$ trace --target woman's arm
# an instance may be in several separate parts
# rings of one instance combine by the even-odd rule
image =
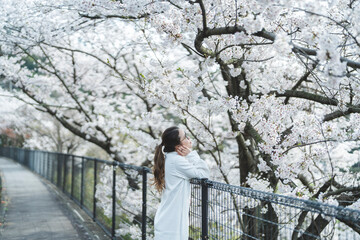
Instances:
[[[187,155],[184,157],[189,160],[188,161],[194,165],[195,165],[199,162],[201,161],[201,162],[203,161],[198,154],[197,151],[194,150],[192,151]]]
[[[175,162],[175,167],[176,171],[180,177],[193,178],[209,178],[210,174],[210,172],[207,165],[205,161],[202,160],[199,156],[196,151],[191,151],[186,157],[178,156]]]

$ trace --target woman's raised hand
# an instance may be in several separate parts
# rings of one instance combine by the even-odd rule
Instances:
[[[191,151],[191,149],[187,147],[182,145],[179,145],[175,147],[176,152],[180,155],[183,156],[184,156],[188,155]]]

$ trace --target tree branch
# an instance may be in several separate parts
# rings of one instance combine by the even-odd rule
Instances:
[[[296,226],[294,229],[292,236],[292,240],[297,240],[298,238],[297,237],[300,229],[304,221],[306,216],[309,211],[303,211],[300,215]],[[334,178],[331,178],[323,184],[317,192],[310,198],[314,199],[318,198],[320,194],[324,192],[331,186],[333,179]],[[312,224],[314,224],[314,219],[311,225],[310,223],[310,225],[306,231],[306,234],[309,229],[311,230],[318,229],[315,227],[311,227]],[[307,237],[303,234],[299,239],[307,239]],[[320,221],[321,221],[321,219],[317,220]],[[325,227],[327,224],[326,222],[326,224]],[[315,225],[316,227],[316,224]]]
[[[329,192],[323,195],[324,198],[326,198],[330,196],[338,195],[345,192],[355,192],[360,193],[360,186],[356,186],[358,187],[349,187],[338,189],[334,191]]]
[[[247,35],[245,28],[237,25],[230,27],[223,27],[208,29],[202,30],[204,31],[199,31],[195,39],[195,48],[200,52],[206,55],[214,57],[212,51],[202,46],[203,39],[210,37],[210,36],[225,35],[233,34],[239,32],[243,32]],[[312,49],[304,48],[292,43],[293,48],[292,49],[293,53],[298,53],[303,55],[316,56],[318,51]],[[275,41],[276,35],[263,29],[261,31],[251,34],[251,35],[263,38],[268,40]],[[342,62],[346,62],[347,66],[351,67],[355,69],[360,69],[360,62],[356,62],[343,57],[341,57],[340,60]]]
[[[280,93],[276,91],[271,91],[270,94],[275,94],[276,97],[292,97],[310,100],[314,102],[315,102],[327,105],[337,106],[339,102],[335,99],[331,99],[327,97],[325,97],[315,94],[303,91],[287,90],[284,92]]]
[[[207,23],[206,16],[206,12],[204,4],[202,0],[197,0],[197,2],[200,6],[202,15],[203,31],[207,30]]]
[[[138,20],[149,16],[151,15],[147,13],[139,15],[140,16],[134,16],[118,15],[114,14],[106,15],[100,16],[102,15],[95,15],[91,16],[86,14],[80,13],[78,13],[80,17],[86,18],[94,20],[99,19],[106,19],[117,18],[125,20]]]
[[[318,63],[315,63],[312,65],[312,69],[310,69],[307,71],[306,72],[292,88],[291,90],[293,90],[293,91],[297,89],[302,83],[302,82],[307,81],[307,79],[314,69],[316,68],[317,64]],[[284,101],[285,105],[286,103],[287,105],[290,98],[290,96],[287,96]]]
[[[344,116],[346,116],[352,113],[360,113],[360,106],[355,106],[357,107],[349,107],[348,110],[344,111],[339,110],[328,114],[324,116],[323,120],[324,122],[333,120],[334,119]]]

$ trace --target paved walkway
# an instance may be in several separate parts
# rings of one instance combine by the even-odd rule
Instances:
[[[82,239],[56,200],[54,193],[49,192],[48,188],[43,184],[37,176],[21,165],[9,159],[0,157],[0,170],[3,176],[3,184],[6,189],[5,193],[8,200],[4,224],[0,230],[0,240],[74,240]]]

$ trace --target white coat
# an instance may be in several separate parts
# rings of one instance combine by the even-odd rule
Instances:
[[[192,151],[185,157],[181,156],[176,152],[165,153],[165,188],[162,193],[160,206],[158,208],[156,213],[154,222],[155,232],[155,240],[188,240],[189,222],[189,209],[191,188],[190,187],[190,178],[209,178],[209,170],[206,163],[199,156],[196,151]]]

